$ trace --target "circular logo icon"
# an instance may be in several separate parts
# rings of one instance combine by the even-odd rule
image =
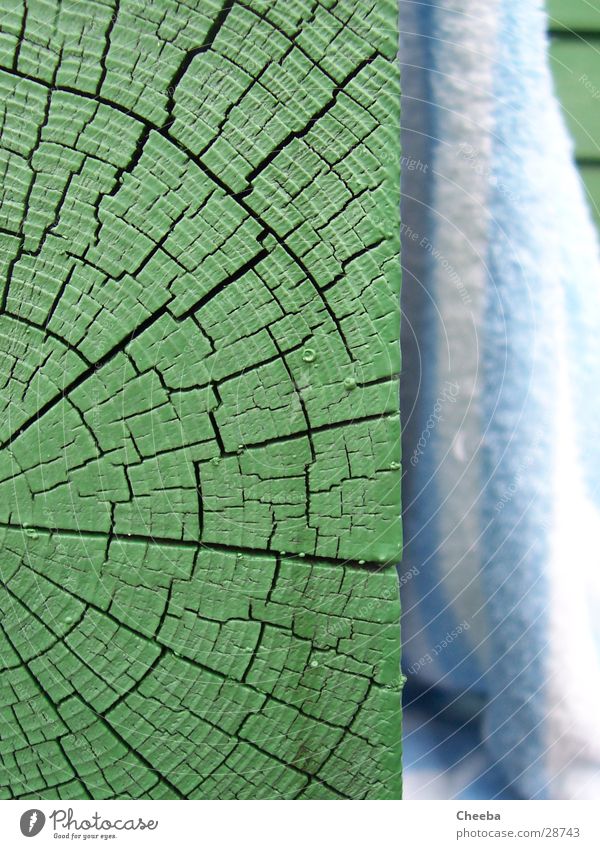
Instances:
[[[26,811],[21,815],[20,822],[20,828],[23,835],[27,837],[32,837],[38,835],[44,827],[46,818],[43,812],[38,809],[31,809]]]

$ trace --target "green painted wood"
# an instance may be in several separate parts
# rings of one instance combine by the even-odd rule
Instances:
[[[87,4],[0,0],[3,22],[0,50],[2,201],[0,216],[2,415],[0,419],[0,794],[7,798],[398,798],[400,791],[399,599],[395,563],[400,556],[399,291],[399,132],[395,3],[390,0],[251,0],[250,4],[167,0]]]
[[[600,161],[600,37],[582,41],[572,38],[562,38],[554,39],[551,45],[550,56],[557,90],[569,128],[575,140],[576,156],[581,159]]]
[[[600,0],[546,0],[550,29],[555,31],[568,30],[578,32],[600,32]]]

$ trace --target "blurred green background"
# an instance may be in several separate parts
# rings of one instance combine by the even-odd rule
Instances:
[[[600,0],[547,0],[551,41],[551,60],[558,94],[561,100],[568,125],[575,140],[577,160],[597,226],[600,230]]]

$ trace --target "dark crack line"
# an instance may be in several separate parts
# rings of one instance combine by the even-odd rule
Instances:
[[[196,487],[198,507],[198,518],[199,538],[202,538],[204,525],[204,509],[202,493],[202,486],[200,472],[200,462],[194,462],[193,464]]]
[[[317,122],[329,112],[335,105],[339,96],[348,84],[360,74],[367,66],[373,62],[377,54],[373,54],[353,68],[337,86],[329,100],[312,115],[305,126],[299,130],[291,132],[244,178],[250,186],[256,179],[274,160],[293,140],[303,138],[313,129]]]
[[[241,553],[251,556],[255,555],[282,556],[280,551],[255,547],[231,545],[211,541],[207,542],[133,533],[115,533],[112,539],[124,542],[129,541],[160,545]],[[310,554],[305,558],[300,558],[299,554],[289,553],[285,555],[286,559],[300,559],[304,562],[310,562],[321,563],[336,568],[356,568],[364,571],[377,573],[387,569],[395,569],[398,561],[394,560],[384,564],[378,561],[358,560],[349,558],[336,560],[322,555]],[[0,528],[25,531],[31,530],[51,536],[55,534],[74,537],[105,539],[110,532],[96,531],[86,529],[50,528],[39,525],[23,524],[1,521]]]
[[[356,425],[372,422],[380,422],[388,417],[392,414],[388,412],[382,412],[352,419],[326,423],[321,425],[309,426],[309,430],[302,430],[286,435],[272,437],[268,439],[245,443],[244,448],[251,450],[265,448],[292,440],[304,438],[308,439],[310,444],[312,435],[321,433],[340,428],[346,428]],[[237,451],[226,451],[223,456],[226,457],[232,457],[237,455]],[[316,454],[313,453],[312,463],[316,461]]]
[[[43,329],[49,332],[48,329],[53,316],[64,293],[71,280],[76,268],[76,264],[73,260],[73,263],[63,281],[62,281],[54,298],[52,304],[44,322]]]
[[[119,14],[120,8],[120,0],[114,0],[114,4],[105,35],[105,42],[103,51],[99,61],[101,68],[101,72],[96,89],[97,94],[99,94],[106,78],[107,72],[106,62],[111,46],[111,35]]]
[[[177,321],[182,321],[189,317],[194,313],[199,310],[212,300],[229,286],[234,283],[256,267],[261,262],[269,256],[269,251],[263,247],[256,255],[242,265],[225,280],[217,284],[208,292],[199,299],[182,313],[174,317]]]
[[[173,115],[175,104],[175,93],[178,86],[188,69],[191,63],[195,57],[209,50],[217,37],[229,14],[234,5],[230,0],[225,0],[224,4],[210,27],[202,44],[198,47],[187,52],[183,60],[173,75],[167,89],[168,94],[168,98],[166,106],[167,119],[163,127],[165,130],[172,125],[174,120]]]
[[[21,47],[25,40],[25,34],[29,10],[27,3],[27,0],[24,0],[23,5],[23,11],[19,33],[17,37],[17,42],[13,59],[12,70],[16,72],[17,70]]]

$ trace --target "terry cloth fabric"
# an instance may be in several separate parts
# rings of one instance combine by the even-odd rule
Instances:
[[[400,571],[404,606],[405,728],[405,797],[410,798],[600,798],[600,571],[597,552],[600,530],[600,263],[597,241],[573,159],[572,147],[555,96],[548,62],[545,12],[538,0],[400,0],[404,103],[403,167],[404,363],[403,369],[405,557]]]

